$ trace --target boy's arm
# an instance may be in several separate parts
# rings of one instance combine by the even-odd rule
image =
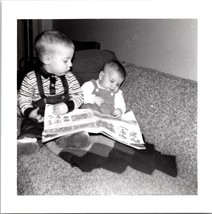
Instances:
[[[122,113],[122,114],[126,112],[126,104],[123,96],[123,92],[120,90],[116,93],[114,103],[114,108],[117,109],[121,109]]]
[[[69,88],[69,92],[70,100],[66,102],[65,102],[68,107],[68,112],[75,110],[73,109],[78,109],[82,104],[84,100],[82,88],[81,88],[79,83],[75,76],[74,76],[70,71],[68,76],[67,74],[67,79]]]
[[[18,103],[22,114],[26,117],[28,117],[31,112],[35,109],[32,104],[33,87],[34,83],[33,80],[37,81],[34,79],[36,78],[32,78],[33,73],[31,72],[29,72],[25,77],[22,82],[21,87],[18,94]]]

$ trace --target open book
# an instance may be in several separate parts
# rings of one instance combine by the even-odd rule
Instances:
[[[105,135],[119,142],[137,149],[145,149],[145,148],[141,132],[137,121],[133,112],[131,110],[122,116],[122,119],[115,118],[109,115],[106,115],[96,111],[89,109],[78,109],[66,114],[62,115],[55,115],[53,112],[53,105],[46,104],[44,120],[44,130],[42,136],[42,141],[45,142],[62,136],[81,131],[86,131],[90,133],[100,133]]]

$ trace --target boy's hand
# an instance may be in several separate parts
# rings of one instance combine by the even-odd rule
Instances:
[[[113,111],[113,116],[117,118],[121,117],[122,113],[122,110],[118,108],[119,109],[115,109],[114,113]]]
[[[32,110],[30,114],[29,113],[29,118],[31,118],[35,119],[40,123],[44,121],[44,117],[39,114],[38,115],[39,107],[35,108],[37,109]]]
[[[94,103],[100,107],[104,102],[104,99],[103,98],[99,96],[95,96]]]
[[[53,107],[53,113],[57,115],[62,114],[66,114],[68,111],[68,107],[65,103],[61,102],[62,103],[55,104]]]

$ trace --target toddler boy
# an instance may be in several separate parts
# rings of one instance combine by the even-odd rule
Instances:
[[[83,93],[78,81],[74,75],[69,71],[72,66],[72,58],[74,54],[74,44],[63,34],[57,31],[44,31],[36,37],[34,45],[36,53],[41,65],[37,68],[26,75],[21,85],[18,97],[18,100],[21,112],[25,118],[21,125],[20,135],[18,137],[18,155],[31,154],[39,150],[42,135],[43,127],[45,104],[48,103],[54,105],[54,114],[64,114],[72,111],[80,107],[83,102]]]

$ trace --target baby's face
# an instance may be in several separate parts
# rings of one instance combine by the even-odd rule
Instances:
[[[62,44],[57,44],[54,49],[54,53],[51,54],[50,58],[50,62],[48,65],[48,72],[49,72],[55,75],[60,76],[64,75],[65,74],[69,71],[72,66],[72,61],[71,61],[73,57],[74,51],[75,50],[71,47],[68,47]]]
[[[119,89],[124,80],[124,79],[117,71],[110,67],[106,67],[103,71],[102,70],[99,76],[99,80],[100,86],[112,92],[116,93]]]

